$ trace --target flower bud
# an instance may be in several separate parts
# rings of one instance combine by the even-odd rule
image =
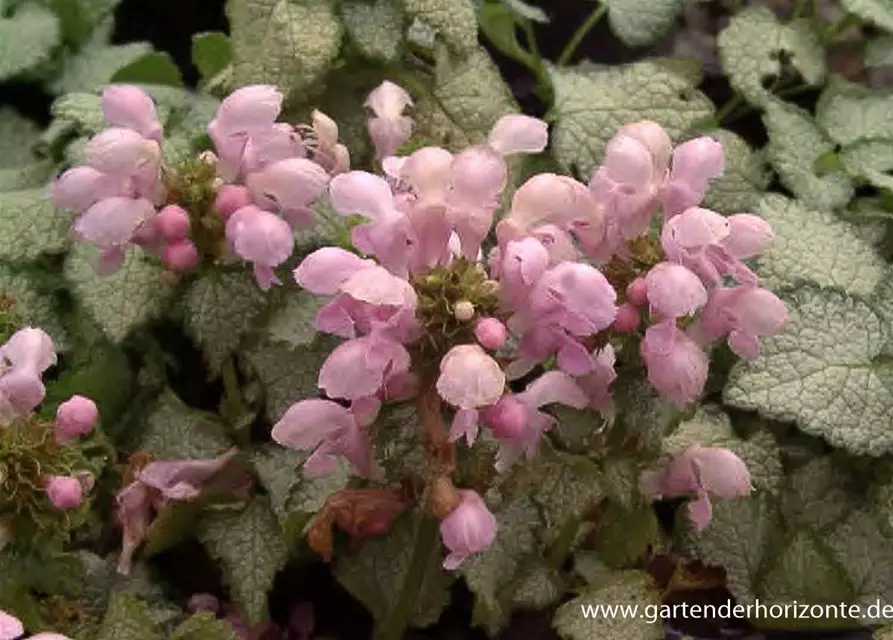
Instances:
[[[638,309],[630,303],[619,306],[613,325],[614,329],[622,333],[632,333],[638,327],[640,320],[640,315]]]
[[[462,500],[458,507],[441,522],[440,531],[443,542],[450,552],[442,566],[448,570],[455,570],[472,554],[481,552],[489,546],[495,538],[497,527],[496,518],[488,509],[478,494],[470,490],[459,490]]]
[[[56,508],[66,510],[76,508],[82,502],[83,496],[83,489],[82,484],[77,478],[69,476],[50,476],[45,483],[45,490],[51,502]]]
[[[644,278],[638,277],[626,288],[626,295],[629,303],[638,306],[644,306],[647,302],[647,286]]]
[[[160,211],[155,220],[156,229],[161,236],[169,242],[174,242],[185,239],[188,234],[190,226],[190,220],[188,212],[182,207],[175,204],[166,206]]]
[[[252,200],[250,193],[247,187],[228,184],[223,186],[218,190],[215,202],[215,206],[218,211],[224,218],[228,218],[236,211],[251,204]]]
[[[82,435],[89,433],[94,427],[98,419],[98,410],[96,404],[89,398],[79,395],[74,395],[58,407],[54,424],[55,439],[58,444],[63,445]]]
[[[461,300],[454,305],[454,315],[457,320],[464,321],[468,321],[474,316],[475,310],[473,304],[466,300]]]
[[[506,439],[514,439],[519,437],[525,429],[530,419],[530,411],[524,403],[507,394],[493,406],[486,409],[482,412],[483,420],[497,438]]]
[[[162,259],[166,266],[173,271],[186,271],[193,268],[198,264],[199,258],[196,246],[190,240],[182,240],[168,245],[163,249]]]
[[[18,619],[0,610],[0,639],[8,640],[12,640],[21,636],[24,635],[24,628],[22,624]]]
[[[504,324],[496,318],[488,317],[480,320],[475,327],[475,336],[477,340],[484,348],[496,351],[504,346],[507,339],[507,330]]]

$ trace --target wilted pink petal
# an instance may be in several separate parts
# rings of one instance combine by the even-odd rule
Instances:
[[[73,228],[75,233],[97,247],[105,249],[127,244],[140,226],[155,215],[154,204],[145,198],[110,197],[99,201],[80,215],[75,222]]]
[[[674,263],[664,262],[656,265],[649,271],[645,279],[646,285],[646,294],[652,310],[663,318],[675,318],[692,315],[707,303],[708,295],[704,286],[698,276],[685,267]]]
[[[294,271],[294,278],[300,286],[317,295],[334,295],[339,292],[343,284],[358,272],[376,266],[373,261],[361,258],[355,254],[338,247],[324,247],[308,255]]]
[[[496,403],[502,395],[505,385],[505,375],[497,362],[491,357],[477,344],[454,346],[442,359],[440,365],[440,373],[436,385],[437,391],[446,402],[460,409],[474,409]]]
[[[234,449],[212,459],[157,460],[150,463],[138,472],[137,478],[140,482],[159,491],[165,499],[179,501],[189,501],[197,498],[203,487],[231,461],[238,452]]]
[[[542,152],[548,144],[548,125],[543,121],[529,116],[517,114],[511,114],[501,117],[490,131],[488,138],[488,145],[502,155],[525,154],[534,154]]]
[[[138,87],[129,85],[109,85],[102,91],[102,108],[105,119],[113,127],[119,127],[131,129],[143,136],[160,142],[163,134],[163,128],[158,120],[155,105],[151,97]]]
[[[461,502],[440,524],[440,533],[444,544],[450,552],[443,564],[444,568],[450,571],[457,569],[469,556],[484,550],[494,541],[497,528],[495,516],[490,512],[478,494],[470,490],[460,490]]]
[[[125,487],[116,494],[116,516],[122,527],[123,531],[122,551],[119,557],[117,568],[118,573],[126,575],[130,572],[133,555],[147,534],[152,517],[152,509],[150,488],[141,482],[135,481]]]

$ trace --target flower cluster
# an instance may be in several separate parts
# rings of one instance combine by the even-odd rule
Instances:
[[[42,378],[43,373],[57,362],[53,340],[42,329],[27,327],[16,332],[0,348],[0,443],[2,447],[5,473],[0,478],[0,484],[9,495],[20,501],[28,501],[30,492],[12,490],[17,484],[22,488],[39,486],[52,506],[60,511],[78,508],[95,483],[94,475],[85,468],[74,468],[81,462],[79,454],[65,450],[81,436],[91,433],[99,418],[97,406],[91,399],[77,394],[59,405],[52,425],[49,430],[32,413],[43,401],[46,393]],[[12,511],[20,512],[24,505],[16,504]],[[47,439],[46,433],[51,429],[52,437]],[[0,497],[0,506],[6,501]]]
[[[207,130],[216,148],[178,166],[165,166],[162,160],[163,131],[152,99],[137,87],[123,85],[106,87],[102,95],[102,108],[109,127],[92,138],[87,145],[87,165],[70,168],[54,183],[52,197],[57,206],[79,213],[73,228],[78,236],[101,250],[98,272],[109,273],[120,267],[127,243],[137,244],[160,259],[170,271],[179,272],[191,270],[202,262],[244,260],[252,264],[259,285],[265,289],[279,282],[272,270],[290,257],[294,246],[293,228],[310,223],[310,206],[324,190],[331,176],[349,169],[348,149],[338,142],[338,126],[321,112],[314,112],[311,126],[297,127],[276,121],[281,111],[283,96],[275,87],[263,85],[241,88],[223,100]]]
[[[606,411],[611,405],[617,350],[637,350],[654,388],[680,407],[697,400],[707,379],[708,358],[705,349],[721,338],[741,357],[755,357],[758,337],[775,334],[787,319],[784,306],[742,261],[761,253],[773,237],[766,222],[747,212],[726,217],[699,207],[711,181],[724,171],[722,145],[707,136],[674,147],[665,131],[653,121],[624,126],[607,146],[604,161],[587,184],[556,174],[538,174],[519,186],[495,230],[495,246],[484,247],[507,186],[509,156],[542,152],[549,141],[545,122],[522,115],[505,116],[495,124],[486,141],[456,154],[437,147],[424,147],[405,157],[390,155],[409,137],[411,121],[402,111],[413,103],[401,88],[386,82],[368,99],[375,115],[368,121],[385,176],[354,170],[333,177],[328,189],[333,208],[343,216],[360,215],[364,221],[351,229],[354,252],[330,246],[308,255],[293,273],[297,284],[314,294],[333,297],[317,316],[316,329],[345,339],[322,364],[317,383],[328,399],[303,400],[290,407],[273,429],[273,439],[286,446],[311,452],[303,471],[313,476],[329,473],[343,456],[362,477],[378,476],[367,432],[383,403],[436,394],[435,405],[420,403],[423,422],[436,425],[443,405],[453,411],[446,441],[473,444],[483,425],[501,445],[495,467],[502,472],[520,458],[533,456],[554,418],[542,409],[555,404]],[[478,493],[453,489],[440,510],[442,539],[451,552],[443,566],[451,570],[493,541],[497,523]],[[692,477],[680,485],[670,467],[671,483],[650,479],[647,495],[696,494],[692,512],[699,524],[709,520],[708,490],[720,495],[738,495],[750,489],[743,464],[713,464],[714,476],[728,474],[728,483],[698,472],[702,466],[731,454],[722,449],[718,457],[700,450],[679,462]],[[521,392],[512,392],[508,382],[537,371],[542,371]],[[657,211],[663,212],[658,236],[651,237]]]

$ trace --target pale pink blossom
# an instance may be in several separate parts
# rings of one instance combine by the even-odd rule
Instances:
[[[698,344],[677,328],[674,320],[666,320],[648,328],[640,346],[640,354],[646,366],[648,380],[661,394],[678,406],[684,406],[696,400],[703,390],[707,378],[708,366],[708,359]]]
[[[707,303],[708,294],[702,282],[693,272],[681,265],[664,261],[651,268],[645,278],[646,294],[652,313],[656,314],[661,318],[676,318],[684,316],[691,316]]]
[[[478,430],[478,409],[494,404],[501,398],[506,382],[505,375],[498,363],[477,344],[468,344],[454,346],[443,358],[440,363],[440,374],[435,385],[440,396],[457,410],[449,435],[451,442],[464,437],[470,446],[475,440]]]
[[[0,640],[15,640],[24,634],[24,628],[21,622],[16,618],[3,611],[0,611]]]
[[[113,127],[120,127],[134,130],[147,139],[153,139],[160,143],[163,135],[163,128],[158,120],[155,106],[153,100],[140,88],[130,85],[109,85],[102,91],[102,107],[105,120]]]
[[[751,285],[744,285],[730,288],[718,287],[711,292],[709,300],[703,310],[698,321],[691,329],[692,338],[705,343],[727,337],[730,348],[740,357],[752,359],[759,355],[759,338],[774,335],[779,332],[787,321],[787,311],[783,302],[770,291]]]
[[[253,264],[255,276],[259,286],[265,290],[280,282],[272,269],[286,261],[291,254],[294,246],[294,236],[291,228],[285,220],[254,205],[250,205],[235,212],[227,221],[225,230],[226,236],[236,254],[245,260]]]
[[[41,329],[32,327],[26,327],[15,332],[0,349],[0,424],[6,424],[25,415],[34,409],[44,400],[45,388],[41,378],[43,373],[57,362],[52,338]]]
[[[54,435],[57,443],[66,444],[81,435],[85,435],[91,432],[97,423],[99,416],[98,408],[93,400],[80,395],[75,395],[59,405],[57,409],[54,424]]]
[[[461,502],[440,524],[441,537],[449,552],[443,564],[444,569],[451,571],[456,569],[470,556],[486,549],[495,539],[497,528],[496,518],[488,509],[478,494],[470,490],[460,490]]]
[[[705,135],[686,142],[678,146],[673,153],[672,166],[665,191],[662,196],[664,207],[664,216],[668,219],[700,204],[707,192],[711,181],[724,173],[725,165],[723,146],[716,140]]]
[[[375,116],[367,121],[368,132],[376,148],[376,154],[379,159],[394,155],[398,148],[406,142],[411,136],[413,125],[412,119],[404,114],[405,109],[413,105],[412,98],[403,88],[389,81],[385,81],[369,94],[365,103]]]

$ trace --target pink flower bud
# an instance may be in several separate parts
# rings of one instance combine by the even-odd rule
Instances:
[[[155,219],[155,225],[158,232],[165,240],[172,243],[182,240],[187,237],[190,226],[190,220],[189,213],[182,207],[173,203],[162,208]]]
[[[628,303],[619,306],[613,326],[615,330],[624,333],[632,333],[638,327],[640,320],[640,316],[638,308]]]
[[[189,240],[183,240],[167,245],[164,249],[162,259],[166,266],[173,271],[186,271],[195,267],[199,261],[198,251],[194,243]]]
[[[627,288],[626,293],[629,303],[638,306],[643,306],[648,302],[647,295],[647,286],[644,278],[638,277]]]
[[[494,541],[497,528],[496,518],[488,509],[478,494],[470,490],[459,490],[462,500],[458,507],[441,522],[440,531],[443,542],[450,552],[442,566],[448,570],[456,570],[470,555],[483,551]]]
[[[222,186],[218,191],[215,202],[215,206],[219,213],[226,219],[238,210],[251,204],[252,200],[250,192],[246,186],[227,184]]]
[[[502,348],[506,341],[507,337],[507,330],[504,324],[496,318],[488,317],[480,320],[475,327],[475,336],[477,340],[483,347],[494,351]]]
[[[0,640],[14,640],[24,634],[24,628],[21,622],[16,618],[0,610]]]
[[[486,409],[482,412],[482,419],[496,437],[503,439],[515,439],[521,436],[530,420],[531,412],[527,405],[511,395],[507,395],[493,406]]]
[[[89,398],[79,395],[74,395],[58,407],[54,424],[55,439],[58,444],[63,445],[75,439],[80,435],[84,435],[92,431],[98,419],[98,410],[96,404]]]
[[[45,490],[53,506],[59,509],[66,510],[75,508],[82,502],[83,496],[83,488],[81,483],[77,478],[69,476],[50,476],[45,483]]]
[[[461,300],[454,305],[454,315],[457,320],[464,321],[468,321],[474,316],[475,310],[473,304],[466,300]]]

